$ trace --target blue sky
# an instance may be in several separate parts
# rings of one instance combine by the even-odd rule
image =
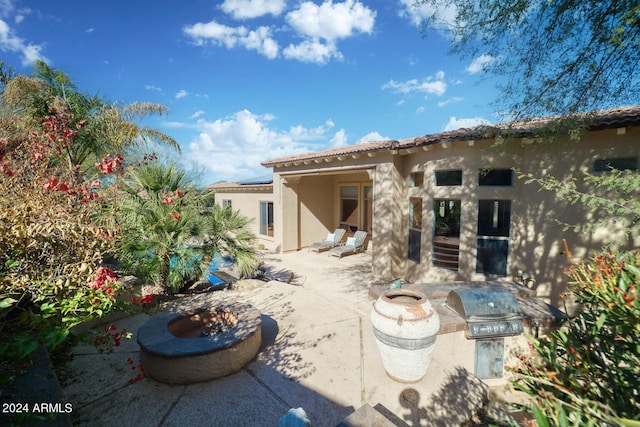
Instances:
[[[174,137],[182,147],[182,160],[187,163],[198,162],[205,171],[203,183],[250,178],[270,173],[259,164],[266,159],[354,144],[367,140],[400,139],[501,120],[490,105],[497,95],[494,81],[482,78],[482,62],[492,60],[486,56],[462,59],[448,54],[450,42],[445,30],[431,29],[426,35],[416,27],[428,11],[413,8],[413,0],[302,0],[146,1],[0,0],[0,59],[22,74],[30,74],[32,61],[39,59],[68,74],[83,92],[100,95],[112,102],[150,101],[167,105],[170,115],[147,120],[148,124]]]

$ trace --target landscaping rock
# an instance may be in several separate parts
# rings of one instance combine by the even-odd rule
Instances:
[[[240,291],[250,291],[264,286],[266,282],[262,280],[258,279],[241,279],[232,284],[232,289]]]

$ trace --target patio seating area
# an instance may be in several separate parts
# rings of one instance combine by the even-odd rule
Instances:
[[[361,230],[355,232],[353,236],[348,238],[344,245],[337,246],[333,248],[329,251],[329,256],[334,256],[340,259],[344,256],[354,254],[363,251],[366,238],[368,233],[365,231],[359,231]]]
[[[328,234],[325,240],[318,242],[314,242],[309,246],[308,251],[312,251],[318,253],[321,251],[331,249],[342,244],[342,240],[346,232],[346,230],[342,228],[338,228],[332,233]]]
[[[126,359],[138,362],[141,351],[135,340],[135,332],[154,314],[142,312],[113,323],[134,333],[134,339],[127,340],[111,354],[99,354],[94,347],[81,345],[74,349],[75,356],[70,365],[69,377],[61,379],[64,401],[73,404],[73,425],[122,425],[122,408],[127,408],[127,423],[139,426],[226,425],[233,426],[275,426],[290,408],[303,408],[314,426],[358,425],[415,426],[422,425],[459,426],[474,416],[485,403],[490,387],[456,362],[468,356],[452,334],[438,337],[432,362],[424,378],[417,383],[405,384],[392,380],[385,372],[376,345],[370,321],[373,298],[369,291],[378,292],[383,288],[369,286],[371,255],[367,251],[346,257],[339,263],[307,251],[285,254],[265,254],[264,260],[271,276],[295,276],[291,284],[274,280],[246,292],[230,289],[202,294],[165,303],[164,309],[173,312],[225,302],[241,302],[250,304],[262,313],[262,345],[256,358],[237,373],[211,381],[187,385],[166,385],[147,378],[132,382]],[[508,392],[504,384],[491,390]]]

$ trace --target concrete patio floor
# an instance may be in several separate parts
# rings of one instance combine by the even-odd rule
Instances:
[[[272,276],[286,277],[290,271],[295,274],[292,284],[272,280],[253,290],[241,291],[227,290],[207,293],[166,303],[166,310],[180,310],[214,304],[219,301],[238,301],[252,304],[262,312],[263,343],[257,357],[239,372],[223,378],[202,383],[176,386],[161,384],[149,378],[130,383],[139,370],[131,370],[128,357],[138,366],[140,348],[135,339],[135,332],[153,313],[143,312],[114,322],[119,330],[123,328],[134,333],[134,339],[124,341],[112,354],[99,354],[93,346],[77,346],[66,378],[60,378],[64,401],[73,404],[72,421],[75,426],[109,426],[275,426],[290,408],[303,408],[314,426],[336,426],[350,415],[347,425],[461,426],[485,403],[487,386],[464,368],[451,362],[468,355],[456,355],[455,344],[438,337],[432,362],[424,378],[417,383],[405,384],[392,380],[384,371],[371,328],[370,317],[373,301],[369,294],[371,255],[365,252],[340,259],[302,250],[290,254],[267,254],[264,259]],[[387,420],[376,420],[370,406],[387,415]]]

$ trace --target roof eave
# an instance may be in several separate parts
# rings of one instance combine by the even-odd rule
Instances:
[[[640,105],[638,106],[622,107],[576,116],[561,116],[537,118],[511,122],[495,125],[483,125],[472,128],[466,128],[410,138],[398,141],[394,140],[381,141],[370,143],[365,147],[350,146],[351,150],[344,150],[336,149],[311,153],[266,161],[260,164],[265,167],[286,167],[328,162],[335,160],[344,160],[349,158],[386,151],[392,154],[406,154],[412,152],[412,148],[426,147],[438,144],[443,144],[466,141],[470,142],[503,138],[509,138],[518,139],[543,137],[553,126],[565,119],[577,127],[592,131],[640,125]]]

